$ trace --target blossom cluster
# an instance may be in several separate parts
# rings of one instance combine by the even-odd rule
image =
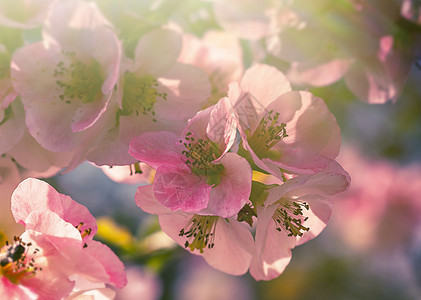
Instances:
[[[104,1],[56,0],[33,1],[0,4],[0,163],[6,161],[17,177],[50,177],[63,170],[68,173],[86,160],[111,172],[122,166],[127,178],[116,180],[137,182],[132,173],[143,173],[134,201],[142,210],[158,216],[162,230],[185,249],[204,258],[211,267],[237,276],[249,272],[257,280],[270,280],[280,275],[291,260],[291,250],[319,235],[325,227],[332,212],[333,196],[346,190],[350,183],[350,177],[337,161],[341,143],[340,127],[324,101],[305,88],[327,86],[342,79],[358,98],[369,103],[396,102],[412,63],[421,51],[421,37],[416,30],[403,34],[405,28],[420,26],[415,1],[387,1],[388,5],[375,5],[377,1],[328,0],[306,1],[215,0],[206,2],[217,26],[195,36],[173,11],[178,1],[141,1],[116,7]],[[16,222],[25,225],[26,233],[2,248],[1,290],[13,297],[30,297],[34,293],[42,299],[74,297],[94,291],[113,296],[109,286],[122,287],[125,283],[122,263],[107,247],[91,239],[96,231],[95,219],[86,210],[41,181],[29,179],[20,184],[12,196],[12,211]],[[358,40],[363,40],[360,47],[351,46]],[[243,49],[249,49],[247,65]]]

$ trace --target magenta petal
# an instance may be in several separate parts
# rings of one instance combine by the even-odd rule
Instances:
[[[132,139],[129,146],[129,154],[142,162],[146,163],[155,169],[162,165],[184,163],[184,159],[181,154],[183,147],[179,142],[179,137],[173,133],[165,131],[158,132],[146,132],[139,136]]]
[[[173,210],[179,209],[186,212],[197,212],[207,207],[209,200],[210,191],[212,187],[201,177],[192,173],[190,169],[184,165],[175,166],[169,165],[167,166],[161,166],[157,171],[153,185],[153,191],[155,196],[159,203]]]
[[[220,161],[224,167],[224,172],[218,185],[212,188],[210,192],[210,198],[208,208],[210,211],[223,218],[230,217],[238,213],[241,208],[248,202],[251,190],[252,176],[252,170],[246,159],[243,158],[234,153],[227,153]]]
[[[47,183],[38,179],[28,178],[20,183],[12,195],[11,205],[12,207],[12,212],[17,223],[25,225],[26,223],[26,219],[32,211],[39,210],[45,210],[54,212],[64,220],[75,226],[79,225],[80,221],[84,223],[80,230],[91,229],[91,237],[96,234],[97,230],[96,220],[90,213],[86,207],[76,202],[68,196],[59,193]]]

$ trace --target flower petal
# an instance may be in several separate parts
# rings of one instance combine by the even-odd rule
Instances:
[[[145,185],[138,187],[138,188],[135,195],[135,201],[138,206],[143,210],[148,213],[159,215],[164,214],[171,214],[172,210],[167,207],[164,206],[157,201],[155,196],[153,192],[152,185]]]
[[[155,196],[159,203],[173,210],[179,209],[186,212],[197,212],[207,207],[212,186],[208,185],[204,179],[200,176],[193,174],[190,169],[184,163],[180,165],[171,165],[161,166],[156,173],[153,185],[153,191]]]
[[[179,55],[180,55],[182,44],[182,39],[180,35],[174,31],[165,29],[156,29],[143,36],[139,41],[135,51],[136,69],[141,69],[144,75],[153,75],[158,76],[169,69],[176,62]]]
[[[223,218],[230,217],[238,213],[241,208],[248,202],[251,190],[252,176],[252,170],[246,159],[234,153],[227,153],[220,161],[224,167],[224,171],[219,184],[211,189],[210,194],[210,198],[208,208],[211,212]]]
[[[174,165],[184,163],[184,158],[181,154],[183,147],[179,142],[179,138],[176,134],[166,131],[161,131],[159,132],[147,132],[131,140],[129,148],[129,154],[142,162],[146,163],[155,169],[156,169],[162,165]]]
[[[24,225],[26,224],[26,220],[32,211],[39,210],[44,210],[54,212],[65,221],[70,223],[74,226],[78,226],[81,221],[83,224],[79,229],[82,231],[91,229],[91,238],[97,231],[97,227],[95,218],[90,213],[86,207],[76,202],[68,196],[59,193],[46,182],[32,178],[28,178],[20,183],[12,195],[12,212],[17,223]]]

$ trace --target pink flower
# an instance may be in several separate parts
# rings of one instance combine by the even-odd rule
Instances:
[[[162,229],[165,233],[179,244],[194,254],[203,256],[207,263],[218,270],[234,275],[239,275],[244,274],[248,270],[254,249],[253,240],[251,233],[246,226],[237,222],[235,218],[223,218],[212,215],[202,215],[178,211],[174,212],[170,209],[160,204],[155,197],[152,185],[138,187],[135,197],[135,201],[140,208],[145,211],[159,216],[159,222]]]
[[[194,65],[202,69],[208,76],[212,86],[212,95],[208,101],[209,105],[214,104],[221,98],[227,94],[229,83],[240,79],[243,72],[243,56],[241,46],[239,40],[233,35],[226,32],[220,31],[208,30],[200,40],[191,34],[183,34],[183,46],[179,61]]]
[[[250,194],[252,173],[250,167],[245,159],[234,153],[228,153],[235,140],[237,121],[228,98],[223,98],[216,105],[199,112],[195,117],[190,120],[181,137],[170,132],[153,132],[145,133],[131,141],[129,151],[132,156],[157,170],[153,185],[154,194],[160,204],[173,210],[181,210],[185,212],[195,213],[207,208],[207,214],[215,214],[222,217],[229,217],[235,215],[246,203]]]
[[[113,294],[113,291],[107,291],[105,284],[111,284],[119,288],[127,284],[123,264],[108,247],[91,239],[97,230],[95,219],[85,207],[75,202],[68,196],[60,194],[45,182],[30,178],[21,183],[12,195],[12,211],[16,221],[25,226],[26,232],[19,238],[15,238],[14,243],[2,247],[2,275],[0,289],[11,295],[15,294],[20,296],[24,299],[30,299],[22,296],[30,294],[36,295],[41,299],[62,299],[70,294],[75,295],[88,294],[95,290],[100,290],[106,294]]]
[[[44,41],[29,44],[17,50],[12,57],[11,75],[15,90],[20,94],[26,113],[26,124],[32,136],[45,148],[51,151],[60,152],[71,151],[78,147],[80,157],[84,155],[86,150],[97,136],[103,125],[95,126],[106,109],[118,77],[121,50],[116,35],[107,27],[105,21],[101,26],[85,16],[90,14],[94,16],[100,14],[96,7],[86,2],[72,1],[71,10],[61,17],[61,26],[50,30],[49,27],[58,16],[55,14],[62,11],[61,4],[67,7],[65,2],[60,2],[53,6],[44,26]],[[76,14],[82,10],[83,14]]]
[[[279,178],[283,177],[281,169],[288,173],[316,173],[326,168],[338,154],[341,140],[340,135],[340,129],[335,119],[321,99],[314,97],[311,93],[302,91],[292,91],[289,83],[285,76],[275,68],[267,65],[257,64],[246,71],[240,83],[231,83],[228,95],[240,120],[240,132],[242,139],[242,148],[240,147],[239,154],[245,157],[249,157],[249,161],[265,171],[271,173]]]
[[[172,30],[159,28],[151,31],[140,38],[136,47],[133,60],[124,57],[121,66],[119,81],[111,110],[113,110],[108,117],[108,133],[99,144],[88,156],[88,160],[100,165],[125,165],[135,163],[134,159],[127,154],[128,146],[131,139],[145,132],[152,131],[169,130],[179,135],[189,119],[207,102],[211,89],[208,78],[204,72],[195,66],[178,61],[182,45],[181,35]]]
[[[280,275],[288,264],[291,258],[291,249],[306,242],[320,234],[326,225],[331,215],[333,202],[328,196],[334,195],[347,189],[350,182],[350,176],[335,162],[331,162],[327,169],[315,175],[301,175],[290,179],[279,185],[270,187],[261,185],[262,189],[258,199],[251,198],[257,214],[257,223],[255,239],[256,249],[250,267],[250,273],[257,280],[270,280]]]

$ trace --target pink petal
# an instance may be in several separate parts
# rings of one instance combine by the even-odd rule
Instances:
[[[297,245],[300,245],[310,240],[319,235],[326,226],[331,216],[333,208],[333,199],[324,198],[316,195],[307,195],[299,200],[304,201],[309,205],[310,209],[304,211],[304,216],[309,218],[303,224],[311,230],[303,233],[302,237],[297,237]]]
[[[12,212],[17,223],[24,225],[26,224],[26,219],[32,211],[39,210],[45,210],[54,212],[65,221],[70,223],[74,226],[78,226],[80,222],[84,222],[80,229],[82,231],[91,229],[90,237],[96,234],[97,230],[96,220],[89,212],[86,207],[74,201],[68,196],[59,193],[47,183],[43,181],[31,178],[28,178],[20,183],[12,195]]]
[[[288,80],[284,74],[277,69],[275,67],[263,64],[257,64],[245,71],[245,73],[240,84],[243,91],[248,92],[255,101],[262,106],[265,107],[280,96],[292,90]]]
[[[42,42],[36,42],[22,47],[15,51],[12,57],[11,68],[11,76],[14,89],[21,95],[25,108],[33,102],[40,103],[55,102],[63,90],[56,84],[55,80],[51,80],[54,76],[54,72],[59,62],[64,57],[60,54],[61,48],[55,45],[50,45],[48,50]]]
[[[142,162],[146,163],[156,170],[160,165],[165,165],[172,164],[170,165],[185,164],[185,159],[181,154],[184,147],[179,143],[180,138],[173,133],[165,131],[161,131],[159,132],[146,132],[139,136],[132,139],[129,146],[129,154]]]
[[[153,190],[152,185],[145,185],[138,187],[138,188],[135,195],[135,201],[138,206],[143,210],[148,213],[160,215],[163,214],[171,214],[172,210],[165,206],[164,206],[157,201],[153,192]]]
[[[135,51],[136,69],[141,69],[144,75],[153,75],[158,76],[169,69],[176,61],[180,53],[182,44],[182,40],[180,35],[174,31],[165,29],[155,29],[145,35],[140,39]]]
[[[235,0],[233,1],[215,1],[214,6],[214,10],[215,16],[218,22],[226,31],[231,32],[242,38],[250,40],[257,40],[267,35],[270,31],[270,20],[266,12],[268,8],[266,4],[258,1],[248,0],[247,1],[241,0]]]
[[[241,275],[248,271],[250,264],[251,256],[254,251],[254,242],[251,233],[245,225],[231,219],[227,222],[225,219],[219,218],[215,231],[215,246],[209,251],[205,251],[203,255],[208,264],[214,268],[232,275]]]
[[[24,219],[25,225],[25,230],[31,230],[35,231],[51,236],[60,237],[68,239],[72,239],[76,240],[75,243],[81,243],[82,239],[80,232],[76,229],[74,225],[64,220],[57,214],[51,211],[47,210],[34,210]]]
[[[211,189],[210,194],[210,198],[208,208],[210,211],[223,218],[230,217],[238,213],[241,208],[248,202],[251,190],[252,174],[251,168],[246,159],[243,158],[234,153],[227,153],[220,161],[224,167],[224,171],[219,184]]]
[[[191,65],[179,63],[175,63],[171,68],[159,75],[158,81],[160,85],[158,88],[158,92],[163,93],[167,93],[167,100],[157,102],[154,107],[157,120],[163,119],[173,121],[182,120],[186,121],[195,115],[207,101],[211,93],[211,86],[207,75],[200,69]]]
[[[299,114],[296,122],[292,122],[291,126],[287,126],[287,134],[290,136],[285,139],[287,143],[291,140],[293,140],[293,145],[316,152],[333,159],[338,155],[340,147],[341,141],[340,129],[335,118],[331,113],[322,99],[314,97],[311,93],[305,92],[299,92],[303,103],[302,109]]]
[[[14,157],[19,164],[25,168],[37,173],[39,175],[32,175],[28,177],[50,177],[54,175],[63,168],[69,165],[73,155],[71,152],[51,152],[42,147],[26,130],[23,135],[22,139],[9,151],[9,154]],[[50,170],[54,173],[45,174],[44,176],[40,174]],[[28,155],[27,149],[31,149],[31,155]]]
[[[12,299],[29,300],[34,299],[35,296],[30,294],[26,291],[19,285],[12,283],[7,277],[3,276],[1,277],[0,278],[0,294],[7,299]]]
[[[47,17],[44,23],[43,34],[45,39],[49,40],[52,39],[65,47],[79,47],[82,45],[77,45],[82,34],[75,34],[75,32],[88,31],[92,31],[101,27],[112,26],[108,20],[102,14],[95,2],[73,1],[56,1],[51,8]]]
[[[381,64],[373,60],[374,61],[370,61],[371,66],[366,63],[354,63],[350,70],[345,77],[345,81],[349,89],[361,100],[373,104],[381,104],[391,100],[395,100],[397,92],[395,85],[391,83],[389,78]]]
[[[351,179],[348,173],[335,161],[331,161],[328,167],[324,170],[314,175],[310,176],[306,182],[301,186],[297,186],[291,193],[294,197],[299,197],[311,194],[323,195],[328,196],[334,195],[346,191],[350,184]]]
[[[180,165],[170,165],[162,166],[158,169],[154,179],[153,190],[155,196],[159,203],[173,210],[179,209],[186,212],[197,212],[207,207],[212,186],[206,184],[205,179],[200,176],[193,174],[190,169],[184,163]]]
[[[68,278],[72,271],[72,263],[63,257],[59,251],[49,240],[49,237],[43,234],[29,230],[23,233],[21,237],[26,243],[31,242],[33,246],[41,250],[39,255],[42,256],[37,260],[35,262],[38,267],[42,267],[43,271],[37,271],[36,276],[23,278],[22,277],[21,284],[33,292],[38,296],[38,299],[61,299],[69,295],[74,286],[74,282]],[[56,240],[64,240],[63,238],[59,238]]]
[[[288,77],[292,83],[299,84],[306,84],[318,87],[322,86],[326,86],[331,84],[341,79],[348,70],[350,63],[350,59],[334,59],[327,61],[307,61],[300,63],[292,63],[291,69],[288,72]]]
[[[220,145],[222,145],[221,150],[223,150],[221,157],[229,151],[233,145],[235,140],[238,126],[238,120],[234,111],[231,103],[228,98],[224,97],[219,101],[212,110],[210,116],[206,131],[208,137],[212,141]]]
[[[210,249],[205,247],[203,255],[198,251],[192,252],[193,254],[202,255],[211,266],[221,271],[234,275],[240,275],[247,272],[253,251],[253,239],[251,234],[246,227],[232,219],[228,222],[221,218],[219,218],[216,225],[215,234],[214,247]],[[160,225],[163,231],[180,245],[184,247],[186,238],[179,235],[181,229],[185,227],[192,216],[192,214],[176,213],[171,215],[160,215],[159,218]]]
[[[95,260],[102,265],[109,278],[105,283],[110,283],[114,285],[118,288],[124,287],[127,283],[127,281],[123,263],[121,261],[111,249],[105,245],[97,241],[91,240],[88,245],[84,250],[86,257],[89,261]]]
[[[295,238],[288,237],[285,231],[277,231],[276,228],[275,223],[272,219],[272,217],[277,205],[266,207],[257,207],[258,221],[255,240],[256,240],[256,251],[251,262],[250,269],[250,274],[257,280],[270,280],[279,276],[284,270],[291,260],[291,249],[295,247]]]

